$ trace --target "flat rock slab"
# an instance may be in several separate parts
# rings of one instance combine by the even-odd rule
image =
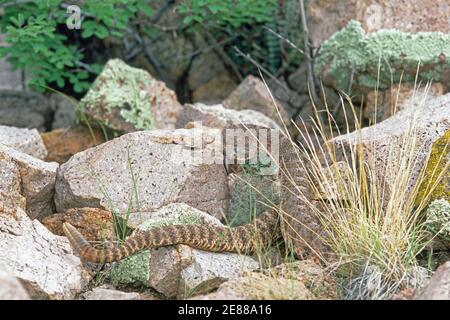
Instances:
[[[13,275],[22,281],[35,291],[54,299],[72,299],[78,293],[84,289],[92,276],[83,268],[80,259],[73,254],[69,243],[66,238],[53,235],[39,221],[30,219],[20,208],[13,213],[0,212],[0,263],[4,264],[12,271]]]
[[[279,129],[278,125],[271,119],[258,111],[246,109],[242,110],[235,110],[224,108],[224,106],[220,104],[214,105],[207,105],[199,103],[194,104],[188,104],[184,106],[177,122],[177,127],[184,127],[191,122],[200,122],[203,126],[222,129],[229,128],[242,128],[246,127],[253,128],[260,128]]]
[[[42,161],[29,155],[0,144],[0,168],[1,172],[0,181],[0,201],[3,201],[5,192],[10,197],[6,201],[11,206],[15,207],[11,198],[16,200],[16,206],[23,207],[21,197],[26,200],[26,212],[32,219],[39,218],[39,219],[54,213],[54,204],[53,200],[56,176],[56,172],[59,165],[56,163],[50,163]]]
[[[220,145],[220,132],[212,129],[180,129],[173,131],[155,130],[130,133],[98,146],[76,154],[58,170],[55,201],[58,213],[71,208],[83,207],[100,208],[123,215],[129,212],[135,214],[154,211],[170,203],[182,202],[207,212],[216,217],[223,217],[228,201],[228,190]],[[130,206],[130,197],[133,197],[132,206]]]
[[[211,291],[228,279],[236,277],[246,271],[253,270],[259,268],[259,263],[251,257],[230,253],[218,253],[208,252],[191,248],[185,245],[175,245],[177,246],[166,247],[144,251],[116,264],[111,271],[111,276],[113,283],[123,285],[141,285],[153,288],[167,297],[185,298],[195,293],[202,293]],[[220,221],[203,212],[183,204],[172,204],[159,210],[149,220],[142,224],[136,232],[166,225],[189,224],[208,224],[214,226],[222,226]]]
[[[47,151],[39,132],[35,129],[18,128],[14,127],[0,125],[0,143],[27,154],[39,159],[44,160],[47,155]]]

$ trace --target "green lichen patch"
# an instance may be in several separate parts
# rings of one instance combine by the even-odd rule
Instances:
[[[86,115],[88,119],[93,120],[109,129],[119,132],[130,132],[138,130],[149,130],[153,128],[152,106],[150,94],[147,89],[154,80],[149,73],[143,70],[135,68],[129,66],[119,59],[113,59],[106,64],[102,72],[97,78],[84,98],[80,102],[78,109]]]
[[[447,163],[450,162],[450,130],[433,143],[429,160],[427,164],[425,175],[420,187],[416,200],[416,204],[419,204],[431,190],[430,199],[431,201],[442,198],[446,200],[450,200],[450,172]],[[430,189],[435,186],[433,190]]]
[[[150,265],[151,253],[149,249],[141,252],[116,263],[112,267],[109,273],[109,277],[112,283],[117,286],[148,287],[149,285],[149,279],[151,270]],[[149,230],[155,228],[172,225],[190,225],[202,223],[202,219],[199,215],[196,210],[185,205],[173,204],[159,210],[155,216],[139,225],[138,230],[143,231]]]
[[[232,227],[250,223],[259,215],[273,206],[279,204],[280,200],[280,192],[276,177],[263,175],[259,174],[262,167],[258,165],[251,165],[247,164],[242,166],[243,171],[239,174],[234,182],[234,186],[231,191],[230,200],[230,204],[228,210],[228,225]]]
[[[398,83],[402,78],[402,82],[414,82],[418,66],[420,66],[419,80],[430,80],[439,81],[444,75],[449,73],[450,61],[450,35],[438,32],[422,32],[414,34],[399,31],[394,29],[390,30],[382,30],[371,33],[366,33],[359,22],[352,20],[346,26],[323,43],[316,61],[316,70],[325,83],[329,84],[347,93],[351,85],[354,91],[372,90],[377,87],[377,82],[380,89],[387,89],[394,83]]]
[[[146,250],[125,259],[119,262],[114,264],[110,270],[109,277],[114,285],[124,285],[142,287],[147,287],[148,285],[150,273],[149,267],[150,259],[150,250]]]
[[[440,199],[432,202],[429,206],[426,212],[426,224],[429,230],[435,235],[444,243],[445,243],[450,250],[450,202],[444,199]]]

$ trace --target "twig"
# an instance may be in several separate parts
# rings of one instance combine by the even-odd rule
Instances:
[[[265,68],[256,61],[249,55],[251,54],[244,54],[240,49],[235,46],[233,46],[233,48],[237,53],[240,56],[244,58],[250,62],[258,68],[258,69],[269,77],[277,84],[282,88],[288,93],[290,93],[291,92],[289,88],[288,88],[275,77],[272,74],[272,73]]]
[[[263,27],[263,28],[271,33],[281,40],[285,42],[290,46],[306,57],[308,59],[310,59],[310,57],[306,54],[304,50],[303,50],[297,46],[291,41],[283,36],[272,29],[266,26]]]
[[[315,103],[317,103],[318,99],[315,83],[313,67],[313,62],[311,56],[311,49],[309,43],[309,32],[307,24],[306,15],[305,11],[304,0],[299,0],[300,10],[300,19],[302,24],[304,41],[304,51],[306,55],[307,59],[306,64],[307,62],[307,66],[308,80],[309,86],[312,97]]]
[[[167,84],[169,84],[168,80],[163,71],[163,67],[160,63],[156,58],[153,52],[147,44],[146,38],[141,36],[138,31],[139,30],[134,30],[133,34],[136,40],[140,45],[142,49],[150,63],[154,66],[156,74],[161,80]]]
[[[213,48],[216,53],[224,60],[225,64],[229,66],[240,82],[243,80],[243,77],[239,70],[237,66],[224,51],[217,41],[206,28],[204,28],[205,34],[208,40],[213,43]]]

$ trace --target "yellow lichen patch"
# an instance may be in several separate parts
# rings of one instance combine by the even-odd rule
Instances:
[[[431,151],[430,159],[429,159],[425,173],[424,179],[420,186],[420,188],[416,200],[416,204],[420,204],[430,191],[431,189],[430,201],[433,201],[437,199],[441,199],[450,200],[450,171],[448,167],[448,164],[450,160],[450,129],[443,136],[434,142]],[[436,186],[433,191],[432,188],[435,184]]]

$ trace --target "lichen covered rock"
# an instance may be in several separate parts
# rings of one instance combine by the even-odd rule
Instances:
[[[143,70],[130,67],[118,59],[113,59],[106,64],[102,72],[97,78],[84,98],[80,101],[79,108],[94,124],[98,123],[116,132],[127,133],[140,130],[161,129],[174,129],[177,116],[181,107],[176,98],[175,94],[165,86],[165,84],[151,77],[149,73]]]
[[[435,32],[422,32],[414,34],[393,30],[382,30],[371,33],[366,33],[359,22],[351,20],[345,28],[335,34],[322,44],[320,52],[316,60],[316,70],[326,85],[331,85],[336,89],[348,92],[350,82],[354,90],[373,90],[374,88],[387,89],[394,83],[398,83],[401,78],[403,83],[415,81],[418,65],[420,64],[419,80],[426,81],[446,81],[450,76],[450,34]]]
[[[443,250],[450,250],[450,202],[444,199],[440,199],[432,202],[429,206],[426,211],[426,223],[427,227],[431,232],[433,237],[437,235],[437,239],[434,241],[438,241]]]

